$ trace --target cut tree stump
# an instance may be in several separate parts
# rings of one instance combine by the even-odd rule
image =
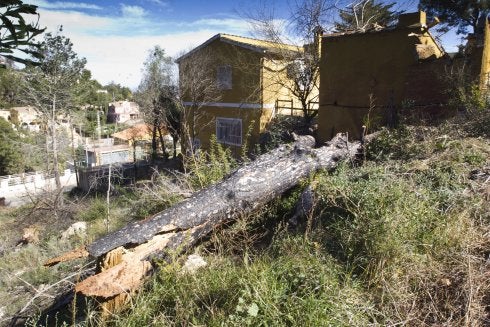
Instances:
[[[210,233],[214,228],[244,213],[252,212],[259,207],[264,205],[293,187],[314,172],[323,169],[332,170],[342,159],[353,159],[358,155],[362,147],[360,142],[349,143],[345,136],[340,134],[322,147],[314,148],[315,138],[308,136],[297,137],[296,143],[281,146],[234,171],[230,176],[218,183],[193,194],[190,198],[143,221],[134,222],[119,230],[102,237],[86,247],[85,251],[76,250],[82,256],[91,256],[99,258],[99,262],[105,262],[99,273],[84,280],[76,285],[75,290],[85,295],[110,300],[111,304],[103,308],[114,312],[128,295],[137,290],[154,268],[153,258],[169,258],[173,254],[181,253]],[[74,258],[74,252],[70,252],[47,262],[52,265],[62,261]]]

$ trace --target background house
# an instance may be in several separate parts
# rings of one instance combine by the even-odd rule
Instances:
[[[23,128],[33,132],[37,132],[40,131],[40,118],[41,116],[39,112],[35,107],[29,106],[25,106],[21,107],[12,107],[10,110],[12,123],[21,128]]]
[[[135,142],[151,142],[152,138],[152,126],[145,123],[140,123],[135,125],[115,133],[112,136],[117,144],[126,144],[131,145]]]
[[[91,146],[86,147],[85,152],[88,167],[100,166],[104,165],[120,163],[132,162],[131,149],[128,145],[110,145],[108,146]]]
[[[107,116],[107,123],[125,123],[140,122],[140,112],[138,103],[127,101],[118,101],[109,104]]]
[[[131,157],[135,160],[140,160],[145,158],[151,152],[152,134],[153,127],[150,125],[144,123],[140,123],[113,134],[112,135],[115,144],[128,145],[131,149]],[[173,141],[170,138],[169,145]],[[169,135],[165,135],[164,138],[169,137]],[[162,130],[165,132],[165,129]]]
[[[0,112],[0,118],[2,118],[9,122],[11,122],[11,115],[10,110],[1,109]]]
[[[296,106],[298,102],[285,86],[290,82],[287,69],[289,60],[304,50],[295,46],[225,34],[217,34],[196,48],[178,59],[182,100],[186,108],[184,118],[187,129],[184,127],[184,136],[192,140],[193,144],[206,149],[210,144],[211,135],[215,134],[218,142],[229,146],[237,154],[246,142],[250,145],[258,141],[260,133],[263,132],[276,110],[278,103]],[[249,139],[245,140],[248,133]]]
[[[348,132],[351,137],[359,139],[363,124],[374,125],[394,124],[402,110],[404,115],[413,115],[421,118],[431,119],[448,114],[448,97],[446,84],[448,68],[465,66],[478,79],[482,76],[487,76],[490,69],[488,43],[477,46],[462,58],[448,55],[430,34],[425,12],[419,12],[401,15],[397,26],[360,33],[342,33],[327,35],[322,38],[320,73],[320,103],[318,117],[318,136],[321,142],[329,141],[337,132]],[[486,29],[488,38],[488,23]]]

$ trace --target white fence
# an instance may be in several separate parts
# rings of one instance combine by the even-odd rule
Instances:
[[[5,197],[9,201],[14,201],[28,194],[34,194],[47,189],[55,189],[55,180],[53,174],[46,174],[42,172],[33,172],[31,173],[25,173],[13,175],[0,176],[0,197]],[[70,169],[62,170],[60,177],[61,184],[65,187],[76,186],[76,179],[75,172]]]

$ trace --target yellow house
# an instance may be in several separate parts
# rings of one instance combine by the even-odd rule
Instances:
[[[321,142],[329,141],[337,132],[348,132],[352,138],[359,138],[363,125],[395,124],[401,111],[411,114],[424,115],[428,118],[447,114],[447,87],[444,83],[444,76],[450,67],[461,61],[448,55],[430,34],[425,12],[418,12],[401,15],[397,26],[378,30],[373,30],[362,33],[342,33],[327,35],[322,38],[320,72],[320,100],[318,118],[318,137]],[[464,59],[484,85],[489,76],[490,58],[487,42]],[[489,27],[487,22],[485,39],[489,38]]]
[[[291,81],[288,77],[288,64],[300,55],[304,48],[289,45],[226,34],[217,34],[202,44],[176,60],[179,66],[180,87],[185,110],[184,120],[186,125],[184,129],[184,141],[189,140],[191,144],[205,149],[209,147],[211,135],[216,135],[217,142],[228,145],[237,155],[244,144],[251,145],[257,141],[278,108],[286,103],[296,107],[298,100],[292,94],[289,87]]]

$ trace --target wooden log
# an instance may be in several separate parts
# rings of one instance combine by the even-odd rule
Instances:
[[[269,202],[297,184],[313,172],[322,169],[334,169],[340,160],[355,157],[361,148],[360,142],[349,143],[344,135],[338,135],[324,146],[314,149],[315,140],[311,137],[301,137],[292,145],[284,145],[259,157],[254,161],[238,169],[223,181],[198,192],[186,200],[143,221],[132,223],[121,229],[105,236],[86,247],[87,252],[79,251],[81,255],[89,255],[100,258],[111,258],[114,252],[118,253],[117,261],[104,265],[106,269],[76,285],[76,291],[88,296],[111,299],[121,294],[130,294],[140,287],[144,280],[153,271],[152,258],[173,251],[181,252],[201,239],[217,226],[241,214],[250,212]],[[50,265],[56,261],[50,260]]]
[[[206,223],[219,224],[222,220],[231,219],[236,213],[250,212],[275,198],[294,186],[302,179],[308,176],[311,172],[321,169],[330,169],[335,167],[338,161],[343,158],[355,156],[360,147],[360,142],[348,143],[343,136],[337,136],[325,146],[317,149],[313,149],[315,142],[312,137],[304,136],[291,145],[284,145],[268,153],[261,156],[251,163],[238,169],[223,181],[200,191],[193,195],[188,199],[143,221],[133,223],[113,233],[107,235],[89,245],[87,250],[91,256],[98,257],[120,246],[134,246],[148,241],[156,234],[186,230]]]

